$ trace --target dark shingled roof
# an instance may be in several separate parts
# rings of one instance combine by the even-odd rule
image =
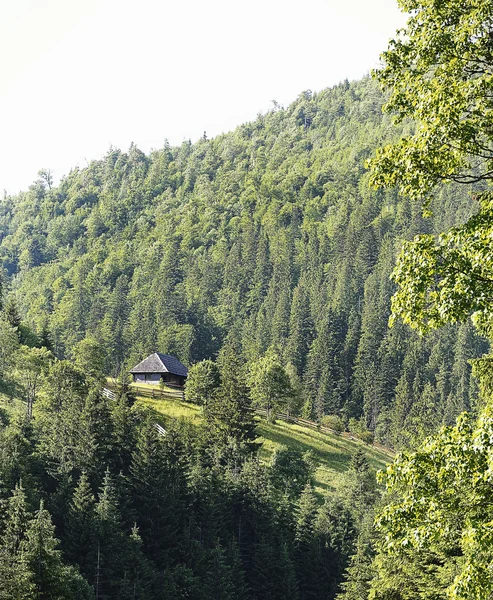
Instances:
[[[159,353],[155,353],[150,355],[135,367],[130,370],[130,373],[164,373],[168,372],[172,374],[187,377],[188,371],[186,367],[176,358],[169,355]]]

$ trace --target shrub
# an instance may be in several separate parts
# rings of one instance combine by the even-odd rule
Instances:
[[[321,420],[321,425],[322,425],[332,430],[337,433],[343,432],[345,428],[343,420],[337,415],[324,415]]]

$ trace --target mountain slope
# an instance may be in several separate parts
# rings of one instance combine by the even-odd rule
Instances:
[[[434,333],[424,341],[399,324],[388,331],[389,301],[394,287],[389,278],[401,240],[463,219],[473,210],[470,199],[451,187],[441,191],[441,211],[425,222],[417,208],[395,193],[369,190],[364,162],[378,146],[412,126],[391,127],[390,116],[381,116],[382,97],[372,80],[366,79],[313,94],[306,92],[284,110],[276,109],[228,134],[175,148],[167,146],[146,156],[133,145],[127,154],[112,148],[102,160],[70,173],[57,188],[50,189],[43,179],[35,183],[28,192],[0,201],[0,256],[25,319],[37,332],[49,331],[57,356],[73,356],[81,339],[96,339],[105,353],[107,373],[116,373],[124,362],[135,363],[154,350],[175,354],[186,364],[217,355],[227,337],[239,340],[247,367],[273,346],[285,364],[292,364],[303,388],[304,414],[316,419],[328,413],[361,420],[383,443],[402,447],[454,418],[461,410],[474,408],[476,394],[468,361],[485,349],[468,324]]]

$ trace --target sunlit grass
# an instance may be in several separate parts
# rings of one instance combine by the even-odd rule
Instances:
[[[195,424],[199,424],[202,420],[202,408],[196,404],[188,403],[176,399],[154,399],[142,397],[138,397],[139,401],[141,402],[151,409],[165,418],[185,418]]]
[[[348,469],[352,455],[359,449],[363,450],[371,465],[375,470],[384,468],[390,459],[387,455],[372,447],[357,441],[351,440],[339,435],[322,433],[312,429],[293,424],[289,424],[280,420],[275,423],[259,420],[258,429],[263,446],[260,451],[260,456],[264,461],[269,462],[275,450],[283,445],[303,452],[311,451],[318,466],[315,475],[315,486],[318,491],[333,491],[337,486],[337,481],[342,473]]]
[[[148,390],[152,392],[154,389],[158,394],[160,390],[168,392],[177,392],[178,388],[161,384],[157,385],[158,384],[152,384],[140,382],[134,382],[130,383],[130,388],[136,388],[136,389],[140,388]],[[118,381],[115,378],[107,377],[107,380],[110,386],[114,387],[118,385]]]
[[[302,452],[311,451],[318,466],[314,478],[315,487],[318,492],[333,492],[338,486],[338,480],[344,472],[348,469],[352,455],[359,449],[363,450],[374,470],[385,468],[386,464],[391,461],[391,456],[376,448],[359,441],[349,439],[340,435],[323,433],[304,427],[279,420],[274,423],[256,417],[258,423],[257,428],[259,435],[258,441],[262,443],[259,454],[262,461],[269,463],[275,451],[283,446],[296,449]],[[172,399],[156,400],[145,398],[139,398],[140,401],[154,411],[163,422],[171,418],[183,418],[197,425],[203,421],[202,408],[194,404]]]

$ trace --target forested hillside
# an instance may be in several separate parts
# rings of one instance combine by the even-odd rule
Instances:
[[[287,108],[278,107],[224,136],[157,150],[146,156],[133,145],[127,153],[112,148],[102,160],[73,171],[55,188],[46,170],[27,192],[0,200],[0,259],[23,319],[42,339],[50,338],[54,353],[60,358],[76,356],[81,344],[99,344],[107,374],[116,374],[124,363],[131,366],[154,350],[174,354],[188,365],[205,358],[215,358],[226,341],[233,339],[240,345],[244,364],[252,367],[267,353],[288,369],[293,385],[303,388],[301,413],[317,419],[327,414],[362,420],[358,427],[371,429],[378,440],[395,448],[415,442],[444,422],[451,423],[462,410],[475,407],[476,391],[467,361],[485,350],[469,323],[444,329],[422,339],[400,323],[387,330],[393,284],[389,279],[401,242],[420,232],[441,230],[468,217],[474,208],[467,193],[450,187],[441,192],[435,217],[424,221],[420,208],[393,192],[371,191],[364,163],[376,147],[409,131],[410,123],[394,128],[389,116],[382,116],[383,95],[369,78],[316,93],[305,92]]]

